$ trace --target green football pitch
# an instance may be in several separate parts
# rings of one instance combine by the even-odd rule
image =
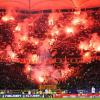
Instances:
[[[0,98],[0,100],[100,100],[100,98]]]

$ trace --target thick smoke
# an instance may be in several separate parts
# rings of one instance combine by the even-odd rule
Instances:
[[[71,40],[72,38],[76,38],[80,33],[83,30],[89,28],[87,27],[92,27],[93,23],[90,17],[89,19],[86,13],[82,14],[82,13],[75,14],[70,13],[65,19],[65,15],[57,13],[55,13],[47,15],[34,15],[30,17],[24,18],[21,20],[15,20],[19,18],[18,17],[11,9],[6,15],[2,16],[1,20],[2,22],[10,25],[9,27],[12,32],[13,38],[11,44],[9,43],[4,49],[0,50],[0,54],[5,55],[7,55],[0,58],[6,59],[10,61],[22,63],[26,64],[25,65],[24,73],[28,76],[28,78],[34,82],[48,84],[46,83],[56,84],[60,81],[66,80],[67,79],[75,75],[76,74],[74,74],[77,69],[77,67],[75,68],[71,66],[70,61],[67,60],[67,55],[65,55],[71,50],[67,51],[70,47],[69,48],[67,44],[68,42],[70,46]],[[81,51],[80,52],[80,59],[85,63],[91,62],[94,55],[92,54],[95,52],[100,52],[100,37],[97,33],[93,33],[90,38],[86,39],[83,41],[80,40],[77,45],[78,45],[77,50]],[[64,59],[63,60],[62,63],[59,67],[55,67],[54,64],[56,63],[57,57],[55,57],[58,53],[58,51],[61,55],[60,60]],[[62,51],[58,49],[61,48],[64,47],[63,49],[67,49],[64,51],[65,50]],[[55,49],[54,53],[52,53],[54,48]],[[75,53],[71,53],[71,57],[73,54]],[[3,47],[4,45],[6,43],[3,43]],[[63,54],[65,54],[64,57],[63,58]],[[80,28],[83,27],[82,29]],[[1,40],[0,43],[2,42]]]

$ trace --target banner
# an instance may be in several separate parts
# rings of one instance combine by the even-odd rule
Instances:
[[[55,94],[54,93],[53,98],[93,98],[91,97],[95,98],[93,97],[100,98],[100,94]],[[41,95],[37,94],[30,94],[32,95],[26,94],[0,94],[0,98],[41,98]]]
[[[82,98],[88,98],[95,97],[100,98],[100,94],[56,94],[52,96],[55,98],[77,98],[75,97]]]
[[[2,94],[1,93],[0,98],[39,98],[41,96],[38,94],[30,94],[32,95],[24,94]]]

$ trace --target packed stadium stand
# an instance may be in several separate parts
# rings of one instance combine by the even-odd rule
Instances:
[[[40,7],[40,3],[32,0],[27,1],[27,0],[23,3],[19,0],[18,0],[16,4],[14,0],[11,0],[12,2],[0,0],[0,58],[0,98],[2,93],[3,94],[40,94],[39,97],[47,96],[41,94],[45,93],[47,88],[53,92],[49,94],[75,94],[82,93],[84,94],[91,93],[91,89],[94,88],[95,93],[99,94],[100,92],[100,34],[100,2],[96,1],[92,6],[89,4],[93,4],[90,0],[86,6],[84,3],[87,0],[79,0],[75,0],[68,0],[69,6],[64,4],[60,5],[52,5],[51,0],[49,8],[44,2]],[[32,7],[31,3],[39,5],[39,7]],[[11,4],[9,3],[14,4],[12,8],[6,5]],[[49,97],[55,97],[58,95],[47,95]],[[30,3],[27,6],[26,2]],[[79,8],[80,3],[85,5],[81,5]],[[26,10],[25,8],[23,5],[26,5]],[[66,2],[67,0],[61,0]],[[56,4],[55,0],[53,4]],[[62,2],[59,0],[59,4]],[[21,3],[20,5],[17,3]],[[48,1],[49,4],[49,0]]]

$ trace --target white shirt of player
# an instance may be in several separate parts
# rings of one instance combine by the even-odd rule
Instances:
[[[92,87],[91,90],[92,93],[95,93],[95,87]]]
[[[45,91],[45,94],[49,94],[47,93],[49,92],[47,88]]]

